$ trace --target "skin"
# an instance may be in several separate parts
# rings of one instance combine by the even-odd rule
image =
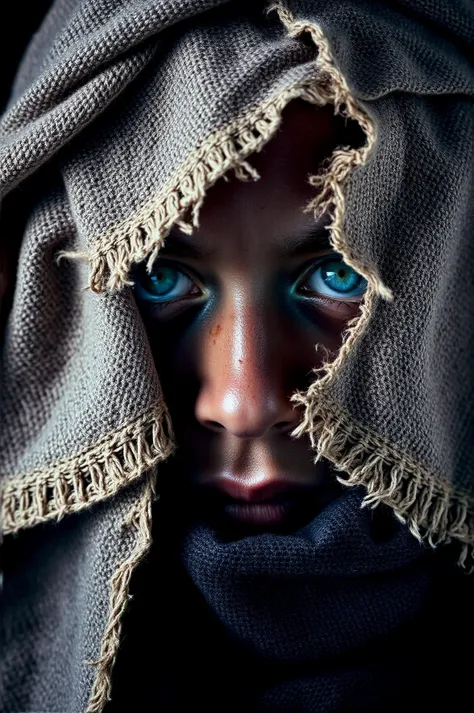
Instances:
[[[309,519],[341,490],[325,461],[314,465],[308,437],[294,438],[290,435],[301,419],[301,413],[289,400],[294,391],[306,388],[314,378],[312,370],[337,351],[348,319],[357,314],[362,296],[331,298],[314,292],[314,263],[326,256],[337,256],[329,245],[324,219],[316,222],[312,213],[303,213],[304,206],[315,196],[315,189],[306,182],[309,175],[319,172],[322,162],[340,144],[359,144],[363,138],[355,124],[346,127],[330,106],[318,109],[303,101],[294,101],[285,109],[281,128],[261,152],[248,159],[262,177],[257,181],[243,182],[230,175],[209,188],[200,213],[200,228],[187,237],[176,227],[168,236],[153,269],[166,265],[182,272],[183,294],[164,305],[145,300],[148,277],[143,266],[136,271],[136,295],[173,423],[177,446],[176,453],[160,468],[162,500],[169,495],[198,515],[209,515],[233,536],[270,530],[285,531]],[[12,291],[12,261],[0,248],[0,299]],[[183,240],[203,254],[190,254]],[[7,298],[1,318],[6,318]],[[291,251],[300,242],[298,253]]]
[[[148,279],[144,267],[137,271],[135,294],[143,317],[173,423],[178,449],[162,469],[162,488],[171,490],[197,510],[206,511],[238,534],[250,531],[283,530],[301,523],[339,493],[325,461],[314,465],[308,437],[292,438],[290,434],[300,421],[301,413],[290,401],[291,393],[306,388],[313,379],[312,369],[322,363],[324,352],[334,354],[339,347],[346,322],[358,313],[361,297],[331,299],[307,290],[294,294],[290,290],[318,258],[334,254],[323,223],[301,210],[316,193],[306,180],[337,145],[361,142],[357,127],[346,127],[330,106],[318,109],[302,101],[294,101],[285,109],[281,129],[259,154],[252,155],[249,160],[262,177],[256,182],[243,182],[233,177],[218,181],[208,192],[200,214],[200,228],[187,237],[177,228],[170,233],[153,268],[172,267],[184,272],[184,295],[163,306],[147,300]],[[313,233],[305,250],[294,255],[287,250]],[[191,255],[177,243],[183,239],[204,253]]]

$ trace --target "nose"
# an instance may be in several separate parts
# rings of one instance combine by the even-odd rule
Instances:
[[[272,315],[269,309],[266,314],[255,305],[233,304],[216,316],[208,329],[203,350],[201,384],[195,406],[196,419],[204,426],[215,431],[226,431],[240,438],[261,438],[270,433],[289,432],[295,428],[299,420],[299,415],[290,400],[293,389],[287,378],[292,371],[287,361],[288,345],[283,343],[281,325],[276,324],[276,315]]]

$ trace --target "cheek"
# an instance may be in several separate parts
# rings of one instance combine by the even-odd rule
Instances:
[[[344,302],[320,297],[312,297],[311,299],[299,300],[289,307],[286,321],[280,328],[282,352],[289,349],[292,354],[301,354],[300,367],[306,373],[328,361],[335,358],[341,346],[348,323],[352,319],[360,314],[360,301]],[[306,388],[313,380],[313,374],[305,383]]]
[[[360,315],[361,311],[361,300],[339,300],[314,296],[309,304],[303,304],[302,311],[305,311],[310,321],[318,325],[319,339],[326,347],[332,351],[337,351],[341,345],[346,328],[350,320]]]
[[[164,394],[170,408],[175,401],[182,406],[193,403],[196,397],[199,386],[199,376],[202,359],[203,343],[203,337],[206,327],[202,319],[196,314],[196,310],[189,308],[178,317],[168,321],[162,321],[146,311],[142,311],[142,316],[148,336],[156,368],[161,380]]]
[[[255,321],[259,327],[249,324],[246,329],[240,329],[230,313],[226,315],[211,306],[203,310],[189,307],[171,320],[161,320],[151,312],[142,312],[156,367],[161,380],[165,398],[174,418],[181,419],[192,413],[202,385],[217,382],[222,386],[224,381],[250,369],[250,363],[235,356],[239,350],[261,363],[261,368],[271,375],[271,380],[280,379],[287,393],[306,389],[314,378],[312,370],[337,354],[348,320],[357,315],[360,304],[356,302],[343,303],[330,300],[290,302],[283,297],[270,310],[254,312]]]

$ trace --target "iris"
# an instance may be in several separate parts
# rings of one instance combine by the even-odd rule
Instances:
[[[188,294],[194,283],[188,276],[179,270],[168,265],[160,264],[155,264],[150,274],[146,272],[144,266],[140,266],[135,275],[135,291],[138,298],[148,301],[155,302],[162,302],[173,300]]]
[[[341,258],[332,258],[317,265],[307,278],[305,284],[305,290],[320,294],[329,297],[351,297],[363,295],[367,287],[367,281],[351,267],[346,264]]]
[[[367,288],[367,281],[351,267],[346,264],[342,259],[336,256],[322,258],[315,262],[311,266],[294,286],[293,291],[308,296],[312,294],[329,298],[354,297],[361,296]],[[162,260],[158,260],[149,274],[142,263],[135,271],[135,293],[139,299],[164,305],[168,303],[190,295],[202,295],[202,292],[191,277],[179,269],[168,264]]]

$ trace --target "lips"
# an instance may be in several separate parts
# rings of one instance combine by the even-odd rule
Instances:
[[[176,465],[166,473],[162,471],[161,498],[162,505],[169,498],[176,503],[171,507],[174,517],[186,522],[195,520],[206,521],[218,527],[223,537],[230,540],[243,536],[268,532],[283,534],[290,533],[308,523],[331,502],[341,495],[343,487],[331,473],[326,462],[322,460],[312,474],[296,479],[296,474],[274,473],[268,478],[261,472],[234,475],[228,471],[190,478],[183,481],[176,474],[184,470]]]
[[[311,486],[280,480],[253,487],[243,485],[242,482],[223,478],[215,485],[208,486],[205,497],[210,515],[230,525],[255,530],[269,530],[278,532],[300,526],[311,519],[331,501],[339,496],[342,487],[334,478],[325,478],[318,483]]]
[[[281,524],[285,522],[295,507],[295,503],[294,499],[279,500],[271,500],[254,503],[234,500],[223,505],[223,512],[225,516],[234,521],[244,524],[259,526],[273,526]]]
[[[220,497],[228,500],[251,504],[265,504],[273,502],[277,502],[306,493],[310,492],[315,489],[305,484],[292,482],[284,478],[273,478],[264,484],[260,483],[253,485],[245,485],[242,481],[227,476],[223,476],[212,482],[205,484],[208,490],[220,495]]]

